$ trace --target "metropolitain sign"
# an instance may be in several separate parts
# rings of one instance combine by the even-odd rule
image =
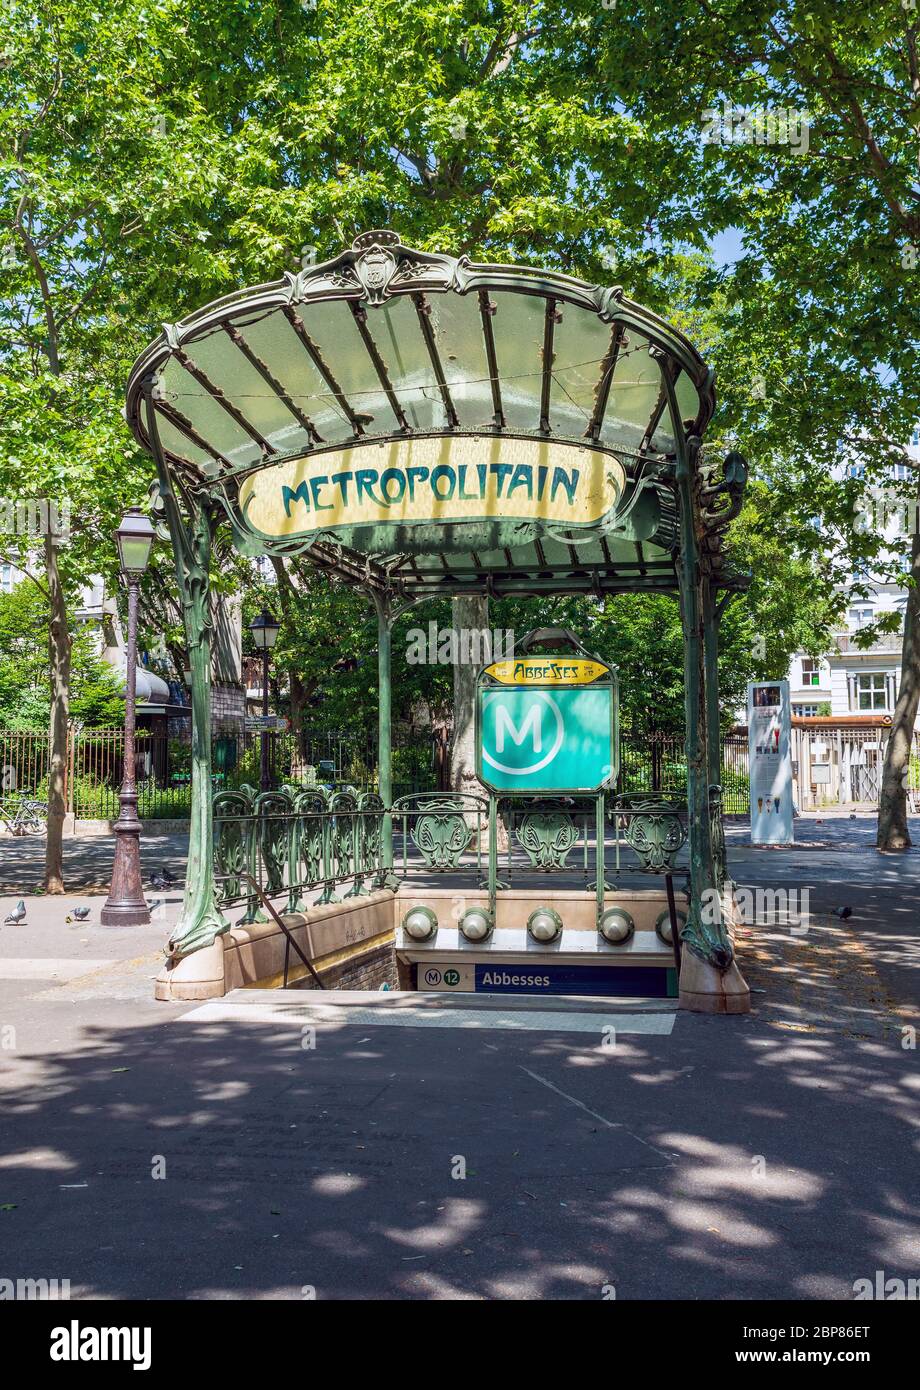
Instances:
[[[515,543],[523,527],[567,533],[594,526],[613,515],[626,487],[626,473],[620,460],[601,452],[537,439],[481,436],[438,436],[361,445],[280,462],[248,475],[240,486],[240,508],[248,528],[261,536],[280,539],[335,531],[347,544],[387,529],[389,544],[411,550],[447,548],[453,539],[461,547]]]

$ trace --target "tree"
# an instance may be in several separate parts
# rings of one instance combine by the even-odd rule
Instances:
[[[46,592],[35,583],[23,579],[7,593],[0,593],[0,727],[10,730],[47,727],[49,705],[48,694],[48,669],[46,645],[43,637],[47,629],[48,605]]]
[[[55,747],[68,695],[66,587],[52,581],[63,564],[103,573],[112,521],[123,503],[142,496],[151,472],[118,417],[130,355],[169,321],[228,291],[333,253],[368,226],[391,225],[421,247],[550,266],[595,280],[616,282],[687,329],[718,366],[720,400],[713,440],[749,453],[756,471],[770,470],[774,496],[829,594],[840,593],[853,559],[879,545],[856,531],[861,488],[834,481],[830,467],[846,447],[879,471],[898,457],[917,393],[916,286],[901,260],[916,237],[916,34],[910,14],[856,15],[827,0],[783,5],[623,0],[612,11],[587,0],[500,4],[477,0],[326,0],[313,11],[287,0],[271,6],[117,0],[101,13],[85,0],[46,0],[35,15],[12,11],[2,84],[0,218],[4,282],[0,390],[15,432],[0,469],[0,491],[71,497],[78,524],[71,547],[45,556],[55,602]],[[733,102],[808,105],[813,117],[810,153],[756,144],[702,144],[702,113],[725,96]],[[720,270],[707,251],[713,234],[740,227],[744,254]],[[60,883],[57,834],[49,836],[49,883]],[[170,640],[175,661],[182,639],[173,622]],[[156,590],[165,617],[174,601]]]
[[[685,0],[654,6],[640,2],[621,4],[607,23],[591,23],[598,66],[610,85],[610,96],[685,160],[685,192],[670,202],[662,219],[662,233],[695,244],[730,228],[740,235],[741,255],[721,276],[727,308],[712,355],[723,391],[720,420],[755,461],[770,463],[777,510],[796,521],[800,538],[822,562],[819,571],[829,598],[864,589],[867,565],[903,581],[897,563],[910,556],[900,689],[884,771],[877,840],[881,849],[907,847],[906,774],[920,691],[920,542],[914,530],[891,556],[877,527],[860,529],[855,520],[879,485],[913,499],[920,497],[919,471],[904,446],[917,419],[920,390],[920,186],[916,177],[920,152],[920,14],[912,4],[865,10],[820,0],[743,4]],[[843,463],[856,463],[863,476],[843,477]],[[905,481],[892,482],[892,465],[899,465]]]

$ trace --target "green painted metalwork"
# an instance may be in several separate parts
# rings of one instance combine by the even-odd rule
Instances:
[[[395,881],[392,875],[393,855],[392,820],[389,811],[392,801],[391,680],[391,627],[394,616],[386,596],[374,591],[372,595],[378,619],[378,781],[380,797],[386,810],[382,821],[381,842],[384,882],[395,889]]]
[[[596,921],[600,923],[604,910],[604,895],[612,886],[606,879],[606,796],[600,792],[595,799],[595,834],[596,866],[595,879],[586,886],[595,892],[596,900]]]
[[[526,814],[516,827],[515,834],[518,842],[526,852],[534,869],[543,872],[559,872],[565,868],[568,855],[580,837],[572,816],[563,809],[547,806]]]
[[[464,854],[475,848],[477,874],[481,866],[480,832],[484,829],[488,814],[488,802],[472,793],[440,793],[413,793],[397,799],[393,805],[391,819],[401,832],[403,848],[401,866],[404,874],[408,872],[407,843],[411,842],[419,852],[427,869],[441,874],[459,870]]]
[[[372,878],[374,887],[387,887],[388,872],[382,868],[382,848],[384,813],[384,802],[380,796],[374,793],[366,792],[358,796],[359,815],[356,819],[359,837],[359,844],[354,895],[367,895],[371,890],[367,885],[367,880]]]
[[[214,889],[211,763],[211,668],[210,559],[215,520],[214,504],[205,488],[191,486],[171,477],[161,450],[153,398],[154,381],[148,377],[144,384],[148,432],[159,478],[153,507],[158,530],[165,529],[170,541],[182,608],[191,675],[192,730],[190,827],[185,889],[181,912],[166,948],[175,959],[212,944],[231,925],[216,906]],[[186,520],[176,493],[181,497]]]
[[[626,821],[626,841],[639,857],[643,872],[659,874],[674,872],[676,856],[686,840],[684,826],[677,811],[658,800],[639,800],[634,798],[617,804],[629,811]]]
[[[289,859],[290,847],[289,841],[292,805],[290,796],[280,791],[261,793],[256,799],[254,808],[258,819],[259,829],[259,850],[264,870],[263,887],[270,897],[280,893],[285,885],[285,875]]]
[[[168,328],[134,365],[128,388],[128,423],[157,462],[156,515],[172,542],[192,672],[192,815],[188,874],[182,913],[169,948],[176,957],[210,944],[229,924],[221,913],[248,870],[293,909],[309,885],[330,902],[343,881],[358,895],[371,883],[393,887],[393,814],[403,814],[427,867],[447,871],[461,862],[470,808],[397,813],[392,801],[391,636],[394,617],[412,603],[453,594],[679,592],[683,625],[691,903],[683,940],[699,956],[724,971],[733,957],[726,926],[703,917],[702,904],[728,878],[718,797],[718,596],[741,586],[723,567],[722,535],[741,504],[748,465],[734,453],[719,465],[700,458],[700,440],[714,406],[711,372],[683,336],[611,287],[592,286],[554,272],[473,263],[405,247],[394,233],[374,231],[357,237],[351,250],[298,276],[224,298]],[[379,796],[371,803],[346,790],[326,805],[318,791],[287,789],[267,801],[216,803],[216,824],[211,801],[209,564],[212,535],[220,514],[244,554],[305,555],[317,569],[370,595],[378,618]],[[535,868],[565,865],[572,828],[531,806],[517,834]],[[660,805],[632,817],[631,833],[652,871],[662,871],[675,855]],[[596,797],[596,892],[601,912],[605,885],[604,798],[608,777]],[[494,914],[499,806],[491,792],[488,801],[488,885]],[[416,389],[415,350],[432,369],[428,391]],[[375,480],[365,494],[348,468],[364,460]],[[418,495],[413,503],[407,463],[436,457],[438,466],[415,468]],[[335,377],[336,354],[346,358],[340,377],[357,383],[350,401]],[[214,894],[214,865],[231,876]],[[285,502],[280,475],[298,477]],[[269,530],[260,533],[253,507],[259,503]],[[339,456],[343,472],[337,484],[329,474]],[[466,346],[457,358],[448,355],[452,339]],[[588,829],[582,850],[588,883]]]
[[[327,809],[327,797],[320,788],[302,790],[288,789],[294,814],[290,824],[290,842],[288,848],[288,880],[290,887],[288,912],[303,911],[306,903],[297,885],[303,882],[318,882],[326,877],[326,841],[324,813]]]
[[[721,893],[729,877],[727,863],[726,845],[722,812],[722,790],[719,785],[713,784],[709,786],[710,818],[710,828],[714,869],[716,885]]]
[[[214,861],[222,880],[215,887],[215,900],[218,905],[239,898],[242,887],[240,875],[254,872],[254,841],[253,798],[249,791],[241,790],[216,793],[213,800],[214,836]],[[253,913],[257,902],[253,895],[250,901]]]
[[[356,856],[354,842],[355,829],[353,812],[357,811],[357,796],[352,792],[336,792],[329,799],[329,813],[326,824],[326,880],[322,893],[316,901],[318,906],[342,900],[334,891],[334,885],[338,880],[351,877],[354,872]]]
[[[461,806],[455,798],[440,797],[419,804],[417,817],[410,833],[412,840],[422,855],[427,867],[437,872],[444,872],[457,869],[463,855],[470,846],[473,832],[467,823]]]
[[[704,704],[705,694],[702,628],[701,570],[693,500],[693,475],[700,444],[699,437],[693,436],[686,442],[678,437],[676,479],[681,502],[680,602],[684,644],[685,717],[690,841],[690,873],[691,891],[687,926],[681,931],[681,941],[697,956],[721,971],[727,970],[733,961],[733,946],[720,914],[704,909],[719,896],[713,859],[709,791],[707,740]],[[676,413],[676,404],[666,371],[661,372],[672,411]]]
[[[708,766],[708,777],[711,784],[720,784],[722,779],[721,766],[721,752],[722,744],[719,709],[718,654],[719,616],[714,599],[713,586],[709,578],[703,578],[701,592],[703,618],[704,668],[704,681]]]
[[[270,899],[287,895],[286,911],[304,911],[306,889],[320,887],[317,904],[340,901],[334,890],[341,883],[351,884],[344,897],[365,895],[382,881],[381,830],[384,805],[375,793],[358,794],[352,787],[326,797],[320,788],[285,790],[260,794],[250,787],[216,794],[214,798],[214,861],[221,879],[215,886],[215,903],[220,907],[243,902],[245,909],[240,925],[267,920],[259,910],[259,898],[241,877],[248,873]]]

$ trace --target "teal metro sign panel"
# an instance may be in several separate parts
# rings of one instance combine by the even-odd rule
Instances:
[[[477,696],[478,754],[477,775],[492,790],[513,793],[595,791],[612,782],[618,771],[616,728],[616,689],[610,668],[603,668],[603,676],[593,684],[492,684],[488,677],[494,666],[482,674]]]

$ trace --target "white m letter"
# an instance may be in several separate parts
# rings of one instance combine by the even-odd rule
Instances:
[[[532,733],[534,752],[538,753],[542,752],[542,730],[541,707],[535,703],[527,713],[519,731],[515,726],[506,707],[500,705],[496,713],[496,752],[504,753],[506,732],[518,747],[522,745],[529,729],[532,725]]]

